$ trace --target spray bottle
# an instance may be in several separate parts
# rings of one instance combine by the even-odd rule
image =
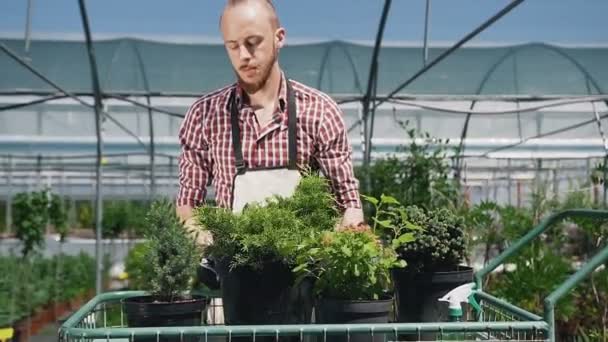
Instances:
[[[475,299],[473,290],[475,286],[475,283],[468,283],[457,287],[449,292],[444,296],[438,299],[439,301],[448,302],[449,304],[448,308],[449,310],[450,321],[454,322],[458,322],[462,320],[463,312],[462,308],[461,303],[468,303],[474,307],[479,313],[482,309]]]

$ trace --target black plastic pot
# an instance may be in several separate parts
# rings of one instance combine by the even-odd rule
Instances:
[[[238,267],[230,270],[226,261],[217,261],[215,270],[219,273],[224,315],[225,325],[257,325],[304,324],[311,323],[313,302],[313,283],[309,278],[297,284],[290,266],[276,262],[268,263],[261,269],[254,269],[247,267]],[[274,337],[267,338],[256,336],[256,341],[275,341]],[[288,338],[282,338],[281,341],[291,340]],[[243,338],[237,340],[252,340]]]
[[[164,302],[153,296],[140,296],[136,297],[127,298],[122,301],[128,327],[164,327],[187,326],[200,326],[202,323],[202,316],[208,304],[208,299],[201,296],[195,296],[191,298],[186,298],[173,302]],[[173,337],[161,336],[160,341],[168,342],[177,341],[181,341],[180,336]],[[135,341],[157,341],[156,336],[150,337],[136,338]],[[198,341],[200,338],[184,338],[183,341]]]
[[[346,300],[322,299],[317,302],[315,314],[316,323],[325,324],[359,324],[382,323],[388,323],[393,303],[392,299],[366,301]],[[357,333],[350,336],[327,336],[327,340],[333,342],[344,342],[348,341],[355,342],[383,342],[385,338],[384,334],[374,334],[373,339],[370,333]]]
[[[396,298],[397,322],[441,322],[449,320],[447,303],[437,301],[443,296],[456,287],[469,282],[473,281],[473,268],[466,266],[458,266],[455,270],[451,271],[418,273],[414,273],[406,269],[393,269],[392,274],[395,288]]]

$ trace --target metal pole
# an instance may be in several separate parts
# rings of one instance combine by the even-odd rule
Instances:
[[[430,1],[432,0],[426,0],[425,22],[424,35],[424,39],[423,60],[423,65],[425,66],[427,65],[428,57],[428,33],[429,21],[430,5]]]
[[[602,208],[606,209],[606,200],[608,197],[608,195],[607,190],[608,190],[606,182],[606,178],[608,175],[608,165],[605,164],[608,162],[608,155],[607,155],[605,156],[604,157],[604,163],[603,167],[604,175],[602,184],[604,185],[604,197],[602,201]]]
[[[150,145],[150,186],[151,186],[149,199],[152,201],[154,197],[156,192],[155,173],[155,149],[154,134],[154,130],[153,115],[152,110],[148,110],[149,123]],[[150,97],[148,96],[146,97],[148,105],[150,105]]]
[[[508,199],[508,205],[512,205],[512,176],[511,172],[512,164],[512,160],[510,159],[508,159],[507,164],[507,179],[508,183],[507,187]]]
[[[9,155],[8,158],[7,184],[7,189],[6,212],[6,229],[7,233],[12,233],[12,175],[13,163],[12,156]]]
[[[368,119],[370,108],[370,103],[372,100],[372,93],[374,86],[374,81],[377,77],[375,68],[379,54],[385,26],[391,4],[391,0],[385,0],[382,14],[376,38],[371,62],[366,93],[363,104],[363,111],[364,129],[366,136],[366,149],[363,162],[365,168],[369,166],[369,160],[368,156],[370,155],[369,149],[371,145],[370,141],[368,123]]]
[[[25,32],[25,54],[28,55],[29,53],[30,44],[31,30],[32,7],[33,0],[28,0],[27,5],[26,25]]]
[[[95,224],[96,232],[96,293],[100,294],[102,290],[102,257],[101,253],[102,233],[102,217],[103,207],[102,203],[103,199],[102,194],[102,150],[103,144],[101,130],[102,120],[101,116],[102,110],[102,96],[98,76],[94,48],[92,42],[87,13],[84,0],[79,0],[80,13],[83,25],[90,64],[93,92],[94,90],[95,106],[94,104],[97,142],[96,177],[96,198],[95,196],[96,206],[95,212],[96,220]]]

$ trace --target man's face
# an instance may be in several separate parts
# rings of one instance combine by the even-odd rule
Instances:
[[[283,44],[284,38],[284,29],[275,27],[266,7],[259,2],[249,2],[229,8],[224,13],[221,25],[225,47],[240,83],[248,93],[254,93],[264,86],[278,58],[278,51]]]

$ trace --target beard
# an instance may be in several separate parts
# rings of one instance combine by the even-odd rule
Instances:
[[[257,72],[255,76],[253,81],[246,81],[239,73],[237,69],[236,73],[238,81],[241,86],[247,93],[251,94],[255,93],[261,89],[265,86],[270,76],[272,69],[276,62],[278,58],[278,50],[273,46],[272,54],[270,60],[266,63],[262,64],[257,67]]]

